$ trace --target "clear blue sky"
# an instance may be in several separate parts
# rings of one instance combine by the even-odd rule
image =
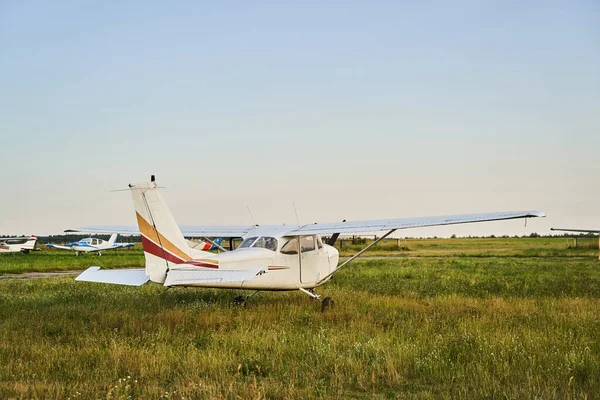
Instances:
[[[127,224],[135,222],[128,193],[108,193],[155,173],[166,189],[164,194],[180,223],[249,224],[247,204],[260,224],[294,222],[293,200],[303,222],[432,215],[539,208],[549,213],[545,221],[531,221],[526,229],[518,222],[412,231],[407,235],[429,235],[545,232],[554,225],[600,227],[599,191],[600,103],[600,3],[595,1],[321,2],[104,2],[0,1],[0,158],[4,167],[0,203],[0,233],[50,233],[85,224]]]

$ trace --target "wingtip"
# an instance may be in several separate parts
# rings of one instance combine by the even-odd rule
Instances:
[[[540,210],[534,210],[529,213],[534,217],[540,217],[538,218],[546,217],[546,213]]]

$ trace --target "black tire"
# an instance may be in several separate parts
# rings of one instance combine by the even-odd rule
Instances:
[[[245,307],[246,305],[246,298],[243,296],[238,296],[234,298],[233,302],[234,306],[239,307]]]
[[[330,297],[325,297],[322,301],[322,306],[321,311],[323,312],[327,309],[332,307],[335,303],[333,299]]]

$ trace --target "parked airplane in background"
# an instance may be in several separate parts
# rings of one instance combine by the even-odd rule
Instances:
[[[600,234],[600,230],[585,229],[565,228],[551,228],[552,231],[561,231],[568,232],[587,233],[591,233]],[[599,249],[600,247],[600,236],[599,238]],[[600,253],[598,259],[600,260]]]
[[[339,223],[320,223],[292,226],[199,226],[180,229],[159,192],[153,175],[150,183],[129,184],[132,196],[145,256],[145,269],[102,270],[98,267],[90,267],[75,279],[79,281],[97,282],[138,286],[150,280],[168,287],[187,286],[255,290],[248,297],[237,296],[234,302],[242,303],[259,291],[298,290],[313,298],[321,299],[313,290],[328,281],[338,271],[365,251],[399,229],[523,218],[544,217],[544,213],[540,211],[509,212],[417,218],[362,221],[350,221]],[[320,236],[341,233],[382,232],[386,233],[340,265],[338,250],[331,245],[322,243]],[[190,248],[184,237],[243,237],[243,242],[236,250],[215,254]],[[118,232],[119,228],[91,226],[75,229],[80,232]],[[323,310],[334,301],[327,296],[322,302]],[[122,227],[123,231],[127,232],[134,228]]]
[[[119,234],[113,234],[108,241],[96,238],[84,238],[79,241],[70,243],[64,246],[51,244],[46,244],[47,247],[74,251],[77,256],[81,252],[87,253],[94,252],[101,256],[102,251],[132,247],[135,245],[131,243],[115,243]]]
[[[190,248],[205,251],[214,250],[221,247],[222,238],[217,238],[213,240],[215,241],[197,241],[187,240],[187,242]]]
[[[569,232],[588,233],[599,233],[600,235],[600,230],[581,229],[565,228],[551,228],[552,231],[562,231]]]
[[[27,254],[31,251],[36,250],[35,245],[37,240],[36,236],[33,235],[28,237],[14,237],[0,238],[0,253],[4,253],[21,252]]]

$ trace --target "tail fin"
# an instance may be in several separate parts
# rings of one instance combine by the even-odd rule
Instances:
[[[118,234],[113,234],[109,239],[108,243],[111,245],[114,245],[115,244],[118,237]]]
[[[130,184],[135,211],[142,240],[146,264],[146,273],[153,282],[164,283],[167,271],[174,265],[183,263],[192,259],[190,249],[167,205],[157,189],[157,184],[153,181],[149,183]]]
[[[22,250],[33,250],[35,249],[35,245],[37,241],[37,237],[35,235],[31,235],[27,240],[21,247]]]

